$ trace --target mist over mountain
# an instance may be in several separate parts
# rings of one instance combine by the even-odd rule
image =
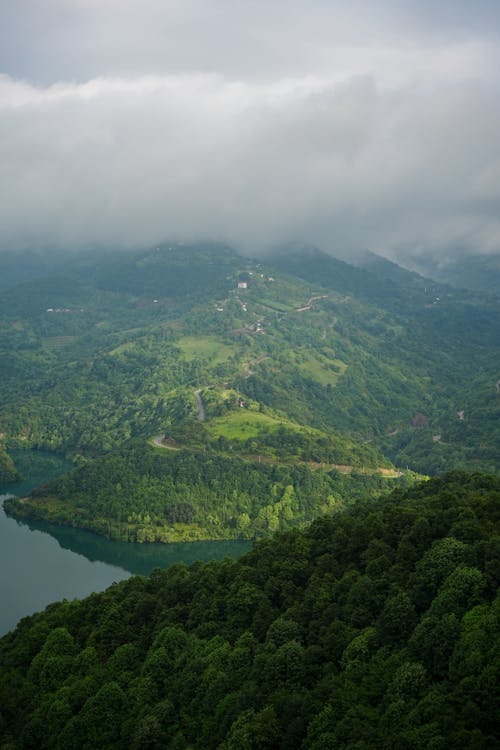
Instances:
[[[294,1],[286,4],[199,2],[92,2],[44,0],[19,4],[2,3],[0,31],[0,251],[49,247],[64,251],[86,247],[143,247],[170,238],[180,241],[216,240],[228,243],[247,255],[265,254],[269,248],[292,241],[315,244],[331,254],[348,260],[367,250],[401,261],[425,253],[437,258],[499,251],[500,226],[497,208],[500,191],[500,137],[498,8],[485,0],[472,8],[466,3],[394,3],[387,0],[350,4]]]
[[[500,449],[500,3],[496,0],[237,0],[0,0],[0,478],[9,492],[0,511],[30,528],[94,533],[102,545],[256,545],[242,560],[177,565],[126,581],[80,602],[67,600],[21,620],[15,630],[0,640],[0,749],[205,750],[488,750],[499,747],[498,528]],[[19,566],[10,555],[1,567],[19,600],[22,574],[36,588],[32,564]]]
[[[458,288],[464,288],[483,291],[496,295],[500,294],[500,253],[488,255],[464,255],[440,260],[430,255],[415,259],[409,259],[410,266],[421,273],[434,279]]]

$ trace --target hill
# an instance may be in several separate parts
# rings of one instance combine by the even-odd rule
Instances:
[[[278,748],[310,750],[416,748],[482,750],[498,748],[500,662],[499,657],[498,538],[500,479],[457,472],[376,501],[361,501],[347,511],[316,521],[305,531],[294,530],[262,542],[240,560],[176,566],[144,578],[132,578],[84,600],[50,605],[45,612],[26,618],[0,642],[0,729],[2,750],[33,748],[129,749],[155,748],[219,750]]]
[[[497,252],[489,255],[480,254],[460,256],[456,258],[447,258],[437,261],[430,255],[412,259],[413,263],[422,273],[440,282],[462,289],[470,289],[484,292],[498,297],[500,293],[500,256]]]
[[[294,250],[265,262],[243,258],[226,246],[202,244],[190,246],[170,245],[133,253],[86,254],[65,260],[59,274],[4,289],[0,303],[0,350],[4,364],[0,392],[0,432],[6,436],[8,448],[35,447],[64,453],[80,467],[96,460],[95,475],[123,450],[153,443],[156,450],[211,455],[233,467],[227,471],[242,474],[245,462],[280,467],[286,473],[292,465],[328,474],[334,471],[372,478],[385,473],[396,481],[403,469],[431,475],[453,467],[497,472],[500,446],[498,371],[500,307],[495,299],[438,285],[423,285],[411,274],[391,270],[391,279],[349,265],[316,250]],[[100,529],[118,522],[116,508],[123,506],[119,487],[109,488],[105,504],[93,520]],[[68,521],[76,512],[65,494],[51,494],[51,513],[56,499],[57,516]],[[40,515],[47,505],[42,492],[25,506]],[[345,483],[342,500],[348,503],[356,494],[355,483]],[[139,501],[126,515],[145,514]],[[227,518],[237,516],[237,503],[231,500]],[[211,489],[207,507],[216,505],[218,495]],[[77,517],[91,522],[87,510]],[[198,489],[190,487],[191,494],[200,499]]]
[[[258,538],[273,532],[307,524],[319,515],[348,506],[361,497],[380,496],[396,485],[408,485],[416,479],[409,473],[401,475],[353,472],[346,475],[327,465],[315,468],[306,462],[270,462],[250,460],[213,452],[157,450],[135,441],[123,449],[92,461],[50,484],[38,488],[27,498],[5,500],[4,507],[6,512],[19,518],[25,517],[84,528],[120,541],[159,542],[189,541],[204,539]]]

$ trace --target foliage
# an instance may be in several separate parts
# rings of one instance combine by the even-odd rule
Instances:
[[[0,443],[0,482],[14,482],[19,480],[20,476],[12,458],[4,449]]]
[[[10,446],[25,445],[63,452],[73,457],[102,455],[136,437],[146,439],[160,432],[191,431],[188,445],[196,446],[206,440],[197,424],[198,408],[194,392],[200,388],[207,405],[207,433],[218,431],[215,420],[236,407],[238,397],[255,405],[257,410],[296,432],[306,426],[318,430],[316,444],[305,453],[321,452],[320,440],[331,439],[342,458],[331,462],[371,466],[406,466],[424,473],[436,473],[455,466],[492,471],[498,470],[500,437],[499,392],[496,388],[500,318],[497,302],[469,292],[448,289],[400,272],[388,280],[320,253],[291,253],[273,260],[274,267],[243,258],[226,247],[202,245],[184,247],[169,245],[151,250],[119,254],[89,254],[45,264],[47,277],[6,289],[0,301],[0,352],[2,363],[0,432],[6,434]],[[268,433],[258,436],[257,450],[277,457]],[[244,275],[249,289],[237,290],[237,280]],[[414,423],[418,414],[425,416],[425,430]],[[255,452],[252,446],[240,446],[242,452]]]
[[[251,461],[205,452],[156,450],[137,440],[121,451],[107,454],[104,458],[90,461],[60,479],[34,490],[29,497],[5,501],[5,511],[18,517],[38,518],[52,522],[87,528],[114,539],[143,542],[233,538],[253,538],[306,523],[322,513],[339,510],[359,497],[385,493],[396,483],[412,482],[412,478],[404,475],[397,479],[361,474],[343,475],[334,469],[330,471],[313,470],[306,464],[286,464]]]
[[[0,640],[0,729],[2,750],[34,748],[160,748],[334,750],[397,748],[499,748],[499,540],[500,479],[493,477],[455,472],[382,499],[361,501],[342,513],[316,521],[306,530],[293,530],[259,543],[243,558],[154,571],[148,579],[132,578],[84,600],[50,605],[45,612],[23,619],[15,631]]]
[[[500,316],[497,301],[468,292],[452,290],[391,268],[389,279],[316,252],[297,252],[273,260],[274,266],[244,258],[222,245],[165,246],[145,251],[99,255],[88,253],[46,265],[47,277],[4,289],[0,303],[0,354],[3,363],[0,384],[0,432],[9,448],[46,449],[65,456],[86,470],[22,502],[10,502],[11,511],[83,526],[114,538],[146,541],[258,536],[309,522],[315,515],[349,504],[364,486],[376,495],[388,483],[376,473],[400,467],[427,474],[458,468],[496,472],[500,464],[500,392],[497,381]],[[156,452],[184,449],[183,455],[157,457],[158,476],[141,470],[133,480],[126,466],[143,465],[146,443],[156,441]],[[0,453],[2,472],[13,475],[8,459]],[[187,478],[177,479],[177,469],[185,465]],[[247,290],[236,287],[241,278],[247,279]],[[337,471],[352,472],[351,478],[339,477]]]

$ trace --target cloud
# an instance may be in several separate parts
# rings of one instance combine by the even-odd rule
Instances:
[[[478,0],[473,4],[464,0],[341,0],[180,0],[0,0],[0,71],[17,79],[22,78],[45,85],[64,79],[82,82],[97,77],[170,74],[184,72],[212,72],[234,79],[293,77],[321,73],[331,75],[334,68],[357,75],[382,66],[386,73],[406,54],[404,68],[426,66],[442,49],[446,53],[455,46],[483,47],[487,57],[481,60],[442,56],[443,66],[457,65],[456,76],[464,72],[463,64],[473,64],[465,73],[475,75],[477,61],[481,63],[481,76],[490,66],[493,76],[498,68],[498,37],[500,33],[500,7],[497,0]]]
[[[219,238],[251,253],[287,241],[313,242],[344,256],[367,248],[391,256],[430,250],[446,255],[457,250],[492,252],[500,249],[500,108],[497,78],[499,47],[491,20],[497,5],[482,0],[472,14],[465,3],[337,2],[232,1],[124,0],[29,0],[16,4],[0,0],[5,22],[0,28],[0,61],[7,72],[0,81],[0,247],[105,245],[136,246],[169,239]],[[30,12],[21,18],[20,5]]]

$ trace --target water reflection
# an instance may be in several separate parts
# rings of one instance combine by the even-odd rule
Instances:
[[[187,564],[197,561],[204,561],[228,557],[237,558],[252,548],[252,541],[205,541],[163,544],[159,543],[144,544],[110,541],[93,533],[68,527],[61,527],[39,521],[27,521],[23,519],[19,524],[49,534],[56,539],[62,548],[81,555],[92,561],[98,561],[123,568],[133,574],[148,575],[155,567],[166,568],[175,563],[182,562]]]
[[[94,591],[103,590],[116,581],[122,580],[133,574],[148,575],[155,567],[166,568],[175,563],[182,562],[186,563],[241,556],[253,546],[249,541],[222,541],[158,544],[145,544],[114,542],[89,532],[67,527],[62,527],[38,521],[18,520],[7,517],[3,509],[3,500],[9,495],[23,496],[39,485],[59,476],[71,467],[63,458],[39,451],[15,451],[13,457],[24,478],[20,483],[0,484],[0,636],[15,625],[20,618],[43,608],[52,601],[84,597]]]

